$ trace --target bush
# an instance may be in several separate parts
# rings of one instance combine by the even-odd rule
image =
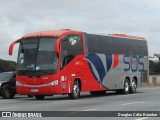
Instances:
[[[16,69],[17,63],[13,61],[9,61],[0,59],[0,72],[2,72],[15,71]]]

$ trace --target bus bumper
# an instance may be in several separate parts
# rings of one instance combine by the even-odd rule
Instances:
[[[50,95],[57,94],[59,90],[58,91],[57,87],[53,86],[47,86],[39,87],[35,87],[21,86],[16,86],[16,90],[18,94],[25,95]]]

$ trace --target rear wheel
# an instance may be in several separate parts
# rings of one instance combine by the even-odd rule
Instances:
[[[7,87],[5,87],[4,89],[3,87],[2,94],[3,99],[9,99],[14,98],[15,94],[16,93],[14,93]]]
[[[123,94],[128,94],[129,92],[129,88],[130,84],[129,86],[129,80],[126,78],[124,83]]]
[[[136,82],[137,81],[133,78],[130,88],[130,93],[135,93],[136,91],[137,86]]]
[[[129,92],[129,87],[130,89],[129,85],[130,87],[129,83],[129,79],[126,78],[124,82],[124,84],[123,89],[116,90],[116,93],[119,94],[128,94]]]
[[[72,91],[73,92],[68,94],[69,98],[74,99],[76,99],[80,97],[80,89],[78,80],[74,81],[74,82],[72,90]]]
[[[35,95],[35,98],[38,100],[43,100],[45,96],[43,95]]]

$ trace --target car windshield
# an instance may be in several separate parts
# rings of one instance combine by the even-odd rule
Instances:
[[[0,73],[0,81],[9,81],[11,78],[13,74],[12,72],[8,73]]]
[[[34,71],[38,72],[39,71],[42,73],[54,74],[57,70],[58,62],[57,62],[58,60],[57,55],[54,50],[54,42],[59,38],[47,37],[42,37],[40,38],[26,38],[21,40],[20,43],[18,59],[18,65],[17,70],[22,73],[26,73],[26,71],[34,72]]]

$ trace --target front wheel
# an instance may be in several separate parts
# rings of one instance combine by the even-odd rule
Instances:
[[[43,95],[35,95],[35,98],[38,100],[43,100],[45,96]]]
[[[9,99],[14,98],[15,94],[16,93],[12,93],[12,91],[7,87],[5,87],[4,89],[3,87],[2,94],[3,99]]]
[[[75,81],[74,82],[72,90],[72,91],[73,92],[68,94],[69,98],[74,99],[76,99],[80,97],[80,91],[79,82],[77,80]]]

